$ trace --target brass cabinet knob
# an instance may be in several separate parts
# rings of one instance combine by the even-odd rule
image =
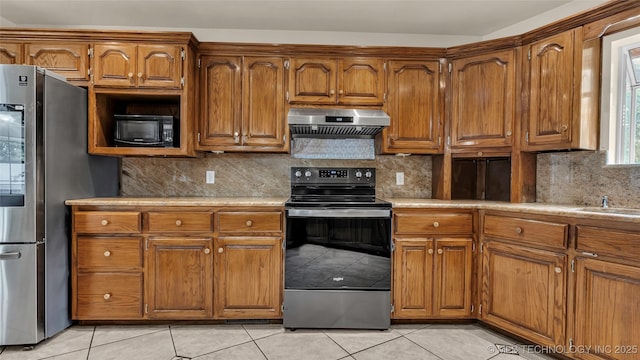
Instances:
[[[210,253],[210,249],[209,248],[205,248],[204,251],[205,254],[209,254]]]
[[[339,95],[343,95],[344,91],[343,93],[343,90],[339,90],[338,94],[339,92]]]
[[[443,254],[443,249],[438,249],[437,252],[439,254]]]
[[[111,294],[109,293],[107,293],[103,295],[103,297],[105,300],[109,300],[111,298]]]
[[[234,143],[239,143],[240,139],[240,135],[239,132],[234,132]]]
[[[140,72],[137,74],[138,78],[142,78],[143,74]]]
[[[104,226],[105,226],[109,224],[108,220],[104,219],[101,221],[101,225]]]
[[[331,89],[333,90],[330,90],[329,94],[332,95],[336,94],[335,93],[335,90]]]
[[[246,226],[249,227],[251,227],[253,224],[252,220],[247,220],[246,222]]]
[[[507,131],[506,134],[507,137],[510,137],[512,135],[512,131]]]
[[[224,251],[224,250],[221,246],[218,250],[218,253],[223,253]]]
[[[433,249],[428,249],[428,254],[433,254],[434,253]]]
[[[516,233],[519,234],[523,233],[523,229],[520,227],[516,227],[515,230]]]
[[[438,228],[440,226],[439,222],[435,221],[434,223],[433,221],[433,226],[434,228]]]
[[[562,271],[561,267],[555,267],[555,269],[554,269],[556,273],[561,273]]]
[[[133,73],[131,72],[128,73],[128,78],[132,79],[133,77]]]
[[[477,152],[478,157],[479,156],[483,156],[483,152],[482,151],[478,151],[480,152]]]
[[[182,225],[182,221],[178,219],[178,220],[175,221],[176,226],[180,226]]]
[[[561,130],[564,132],[568,130],[568,125],[564,124],[561,126]]]
[[[105,250],[107,251],[104,251],[103,255],[106,257],[108,257],[112,254],[111,253],[109,250]]]

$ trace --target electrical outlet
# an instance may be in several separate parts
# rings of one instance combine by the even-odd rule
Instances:
[[[404,172],[396,172],[396,185],[404,185]]]
[[[215,182],[215,171],[211,170],[212,171],[206,171],[206,183],[209,184],[214,184]]]

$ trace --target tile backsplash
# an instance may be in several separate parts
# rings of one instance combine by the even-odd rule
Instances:
[[[228,197],[288,197],[290,193],[290,168],[296,166],[331,167],[375,167],[377,178],[377,197],[424,198],[431,198],[431,184],[432,164],[430,156],[420,156],[416,155],[403,157],[390,155],[377,156],[374,160],[349,160],[303,159],[294,158],[287,154],[250,154],[234,153],[212,154],[206,153],[203,158],[123,158],[121,174],[121,196],[205,196]],[[206,170],[215,170],[215,184],[204,183]],[[399,186],[395,184],[396,172],[404,172],[405,185]]]
[[[580,151],[576,152],[548,153],[537,155],[537,201],[546,203],[567,204],[586,206],[600,206],[601,196],[608,195],[610,206],[640,208],[640,166],[606,166],[606,152]]]
[[[340,167],[377,167],[377,196],[385,198],[432,198],[432,162],[430,156],[415,155],[404,157],[389,155],[379,155],[373,160],[296,159],[287,154],[259,154],[225,153],[221,154],[207,154],[202,158],[122,158],[121,195],[126,196],[179,196],[256,197],[288,197],[290,190],[290,166]],[[537,164],[537,202],[586,206],[599,206],[602,194],[609,197],[611,206],[640,208],[640,166],[606,166],[606,152],[577,151],[539,154]],[[205,184],[205,174],[207,170],[215,170],[215,184]],[[399,186],[395,184],[395,172],[404,172],[405,186]]]

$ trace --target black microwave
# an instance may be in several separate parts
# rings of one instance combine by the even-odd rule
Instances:
[[[115,125],[114,130],[114,146],[134,146],[157,147],[180,147],[180,128],[179,119],[170,115],[126,115],[114,114]]]

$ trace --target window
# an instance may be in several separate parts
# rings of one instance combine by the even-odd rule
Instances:
[[[636,28],[606,36],[603,40],[602,103],[601,149],[607,150],[607,164],[640,164],[640,28]]]

